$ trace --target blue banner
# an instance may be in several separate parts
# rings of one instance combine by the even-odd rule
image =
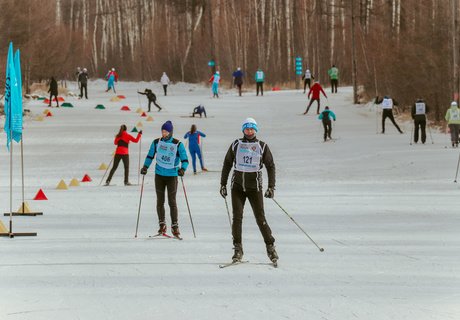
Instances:
[[[9,145],[12,139],[17,142],[21,141],[22,133],[22,90],[20,86],[21,81],[17,79],[22,77],[21,76],[19,51],[17,51],[16,60],[13,54],[13,44],[10,42],[7,59],[5,93],[5,104],[4,108],[5,116],[5,121],[4,130],[7,135],[7,147],[9,151]],[[17,67],[14,65],[17,64]]]

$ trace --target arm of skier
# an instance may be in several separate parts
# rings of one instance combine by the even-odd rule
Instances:
[[[205,134],[200,131],[198,131],[198,133],[200,136],[204,138],[205,136],[206,138],[206,134]]]
[[[268,176],[268,188],[272,188],[274,191],[275,187],[276,179],[275,175],[276,175],[275,165],[272,154],[267,144],[265,147],[263,155],[263,162],[266,168]]]
[[[142,130],[140,131],[139,131],[136,138],[132,137],[134,136],[129,135],[129,140],[134,143],[140,142],[139,141],[141,138],[142,134]]]
[[[224,159],[222,171],[221,176],[221,185],[225,186],[227,185],[228,177],[232,168],[234,160],[235,154],[234,156],[233,145],[234,144],[230,145],[230,146]]]
[[[153,141],[151,145],[148,153],[144,162],[144,167],[148,169],[150,166],[155,156],[156,152],[157,143],[158,139],[157,139]]]
[[[183,143],[179,143],[178,148],[179,156],[181,163],[181,169],[185,172],[187,169],[189,163],[185,147]]]

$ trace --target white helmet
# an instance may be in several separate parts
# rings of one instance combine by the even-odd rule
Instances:
[[[112,71],[115,71],[115,68],[112,68]]]

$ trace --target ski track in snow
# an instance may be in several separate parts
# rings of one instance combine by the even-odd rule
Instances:
[[[385,135],[377,134],[374,106],[351,105],[352,88],[339,88],[339,93],[321,101],[323,107],[328,104],[337,116],[332,133],[335,143],[322,143],[322,125],[315,115],[299,116],[306,108],[306,96],[299,91],[265,92],[263,97],[256,97],[253,90],[238,97],[235,90],[224,90],[221,99],[212,99],[210,89],[200,85],[181,83],[169,87],[168,96],[164,97],[159,83],[118,82],[117,93],[127,96],[126,100],[111,102],[114,93],[105,93],[105,80],[91,81],[88,87],[89,100],[66,98],[75,108],[50,108],[53,115],[41,122],[26,118],[24,125],[25,195],[32,210],[43,211],[44,215],[36,217],[14,217],[14,232],[38,232],[38,237],[0,238],[0,319],[312,319],[399,319],[460,319],[459,291],[460,245],[459,185],[453,183],[459,150],[443,147],[450,142],[448,136],[432,129],[433,145],[428,134],[427,145],[409,146],[412,123],[397,121],[405,133],[401,136],[388,120]],[[98,186],[105,171],[97,169],[102,162],[109,164],[114,148],[113,139],[121,124],[126,124],[130,130],[141,120],[144,134],[141,144],[130,144],[130,181],[138,184],[137,170],[140,150],[142,164],[152,140],[159,136],[162,122],[173,120],[175,137],[181,139],[194,122],[206,135],[203,147],[206,168],[219,171],[230,143],[241,135],[241,122],[251,115],[259,124],[258,138],[269,143],[277,168],[276,199],[324,250],[322,254],[272,201],[265,199],[265,212],[274,236],[280,258],[277,270],[269,266],[264,244],[248,203],[243,224],[244,258],[252,263],[220,269],[218,265],[231,262],[232,242],[225,204],[219,194],[220,172],[193,175],[191,163],[184,179],[197,235],[193,236],[182,187],[178,186],[179,223],[184,241],[148,239],[157,229],[152,165],[145,180],[138,238],[134,239],[140,187],[123,187],[123,167],[119,167],[112,180],[117,186],[110,188]],[[152,87],[165,111],[151,113],[155,121],[147,122],[134,111],[140,106],[136,91]],[[0,197],[4,212],[9,209],[9,156],[4,146],[0,151],[3,167],[0,173]],[[21,204],[19,144],[14,144],[13,210]],[[86,172],[94,181],[64,190],[54,189],[62,178],[67,184],[74,177],[80,180]],[[205,104],[207,114],[215,118],[202,119],[184,118],[199,104]],[[48,107],[41,101],[30,101],[23,106],[36,115]],[[39,188],[43,189],[49,201],[31,201]],[[122,105],[129,105],[131,112],[119,111]],[[146,108],[146,98],[141,96],[140,107]],[[105,110],[94,109],[97,104],[104,104]],[[69,83],[70,89],[75,92],[76,83]],[[0,219],[7,226],[8,216]],[[264,186],[268,178],[264,168]]]

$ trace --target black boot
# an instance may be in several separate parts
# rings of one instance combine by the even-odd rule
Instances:
[[[243,252],[242,245],[240,244],[234,244],[234,255],[232,257],[232,261],[234,262],[241,261],[243,256]]]
[[[165,234],[167,230],[167,227],[165,223],[164,222],[160,222],[159,227],[158,234]]]
[[[279,258],[277,252],[276,252],[274,244],[268,244],[270,245],[266,245],[267,253],[268,256],[271,261],[275,263]]]
[[[179,228],[177,224],[173,224],[171,228],[173,236],[178,237],[180,237],[180,233]]]

